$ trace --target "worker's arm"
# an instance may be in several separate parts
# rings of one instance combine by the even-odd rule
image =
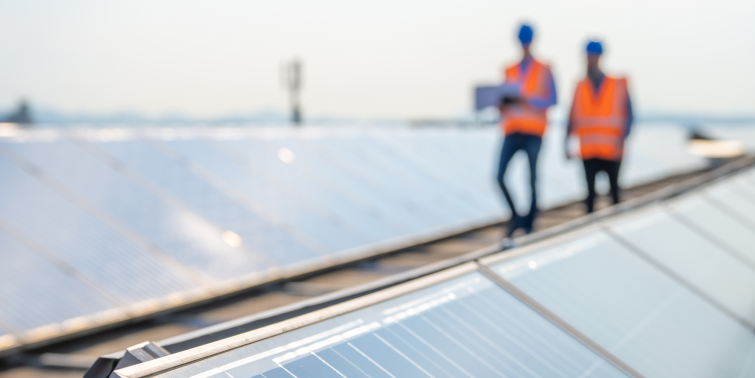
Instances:
[[[625,126],[625,133],[624,138],[626,138],[629,134],[634,119],[631,101],[630,97],[627,93],[626,109],[627,119]]]
[[[546,75],[549,89],[547,94],[540,96],[532,97],[527,99],[527,103],[533,107],[542,108],[547,108],[556,104],[557,102],[557,95],[556,91],[555,82],[550,69],[547,69]]]
[[[565,134],[564,147],[566,159],[571,159],[571,156],[569,148],[569,142],[574,128],[573,124],[574,104],[573,100],[569,115],[567,123],[566,133]],[[575,97],[576,99],[576,92]]]
[[[570,137],[572,133],[573,124],[570,116],[568,123],[567,124],[567,128],[564,143],[564,148],[566,159],[571,159],[570,147],[569,145]]]

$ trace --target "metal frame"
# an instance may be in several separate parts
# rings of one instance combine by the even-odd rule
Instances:
[[[342,315],[440,283],[462,275],[477,271],[477,264],[470,262],[380,291],[278,323],[185,351],[166,356],[161,358],[121,369],[114,372],[114,377],[127,378],[139,378],[148,377],[193,362],[243,346],[266,339]]]
[[[635,378],[642,378],[643,376],[611,353],[596,343],[507,281],[493,272],[479,261],[466,263],[408,282],[317,311],[241,334],[171,355],[114,371],[113,377],[126,378],[146,378],[216,355],[247,345],[270,338],[383,302],[472,272],[479,272],[581,343],[601,357],[629,376]],[[506,258],[514,257],[506,254]]]
[[[478,271],[512,295],[557,326],[591,350],[609,362],[629,376],[635,378],[642,378],[643,376],[638,372],[607,350],[582,333],[541,304],[506,280],[492,271],[486,266],[478,262]]]
[[[111,376],[121,378],[146,378],[244,346],[267,339],[377,304],[419,290],[441,283],[468,273],[476,272],[480,273],[591,350],[629,376],[635,378],[643,378],[642,375],[530,297],[526,294],[493,272],[479,261],[466,263],[396,286],[333,306],[212,343],[147,362],[117,370]]]
[[[538,251],[592,234],[601,233],[616,242],[641,259],[698,296],[747,328],[755,331],[755,324],[751,321],[740,316],[731,311],[717,300],[704,292],[672,270],[659,262],[648,253],[639,248],[611,229],[609,223],[623,214],[612,214],[596,220],[577,232],[560,235],[544,241],[530,244],[525,247],[512,252],[495,254],[478,260],[481,264],[487,266],[492,265]],[[643,211],[653,210],[649,206],[657,205],[657,210],[663,212],[676,219],[675,215],[670,212],[665,213],[665,203],[650,202],[641,207],[647,206]],[[704,234],[700,235],[721,248],[724,253],[729,253],[726,248],[719,245],[715,240],[709,239]],[[682,222],[682,226],[687,227],[686,223]],[[742,264],[749,267],[751,264]],[[694,228],[689,229],[694,232]]]
[[[649,253],[638,247],[621,235],[616,232],[607,223],[603,225],[602,230],[618,243],[647,263],[662,272],[676,282],[718,309],[750,330],[755,331],[755,323],[733,312],[718,300],[697,287],[679,274],[664,265],[657,260]],[[699,235],[718,247],[723,253],[730,254],[725,246],[721,246],[714,240],[707,238],[705,234]],[[690,227],[683,222],[680,222],[683,227],[687,227],[691,232],[695,232],[695,229]],[[658,210],[670,216],[675,219],[673,215],[665,212],[664,209],[659,207]],[[742,264],[749,268],[749,264]]]

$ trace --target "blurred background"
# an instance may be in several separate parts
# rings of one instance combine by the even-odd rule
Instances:
[[[555,121],[564,117],[577,80],[583,75],[583,46],[588,37],[604,37],[606,72],[628,75],[639,119],[698,118],[721,121],[752,120],[755,109],[755,47],[753,43],[755,4],[747,1],[497,1],[386,1],[367,3],[329,0],[313,2],[291,0],[274,2],[244,1],[193,2],[177,1],[104,3],[93,1],[5,1],[0,4],[0,48],[5,59],[0,60],[0,109],[11,112],[22,98],[30,103],[36,122],[61,124],[82,123],[174,123],[281,122],[288,119],[288,99],[281,83],[281,64],[296,58],[303,60],[304,86],[301,96],[307,122],[356,121],[365,122],[468,118],[472,108],[472,84],[500,80],[503,66],[521,58],[515,28],[523,20],[536,27],[535,56],[551,65],[561,98],[550,114]]]
[[[585,188],[581,162],[565,160],[563,142],[569,108],[577,82],[585,76],[585,45],[590,38],[603,41],[602,67],[607,74],[628,77],[635,119],[620,177],[628,200],[705,175],[755,149],[755,1],[607,1],[391,0],[360,2],[335,0],[219,1],[5,1],[0,7],[0,378],[82,376],[99,356],[108,355],[91,377],[107,376],[124,355],[123,349],[150,340],[172,352],[188,348],[180,335],[377,281],[500,243],[509,216],[494,178],[501,141],[498,109],[474,112],[474,87],[502,83],[503,68],[522,59],[517,33],[522,22],[534,26],[533,57],[550,65],[558,92],[558,104],[551,108],[539,164],[541,216],[535,226],[536,232],[582,217]],[[529,194],[525,156],[516,156],[507,175],[519,210],[527,210]],[[607,192],[607,181],[600,177],[598,192]]]

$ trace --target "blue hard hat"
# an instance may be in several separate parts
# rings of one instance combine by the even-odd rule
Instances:
[[[526,24],[522,24],[518,34],[518,38],[521,42],[523,44],[530,44],[533,38],[533,31],[532,27]]]
[[[592,54],[601,55],[603,52],[603,48],[601,42],[592,40],[587,44],[586,49],[587,54]]]

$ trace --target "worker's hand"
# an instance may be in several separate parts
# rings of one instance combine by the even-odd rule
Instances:
[[[566,149],[565,156],[567,160],[570,160],[572,158],[572,154],[567,150]]]

